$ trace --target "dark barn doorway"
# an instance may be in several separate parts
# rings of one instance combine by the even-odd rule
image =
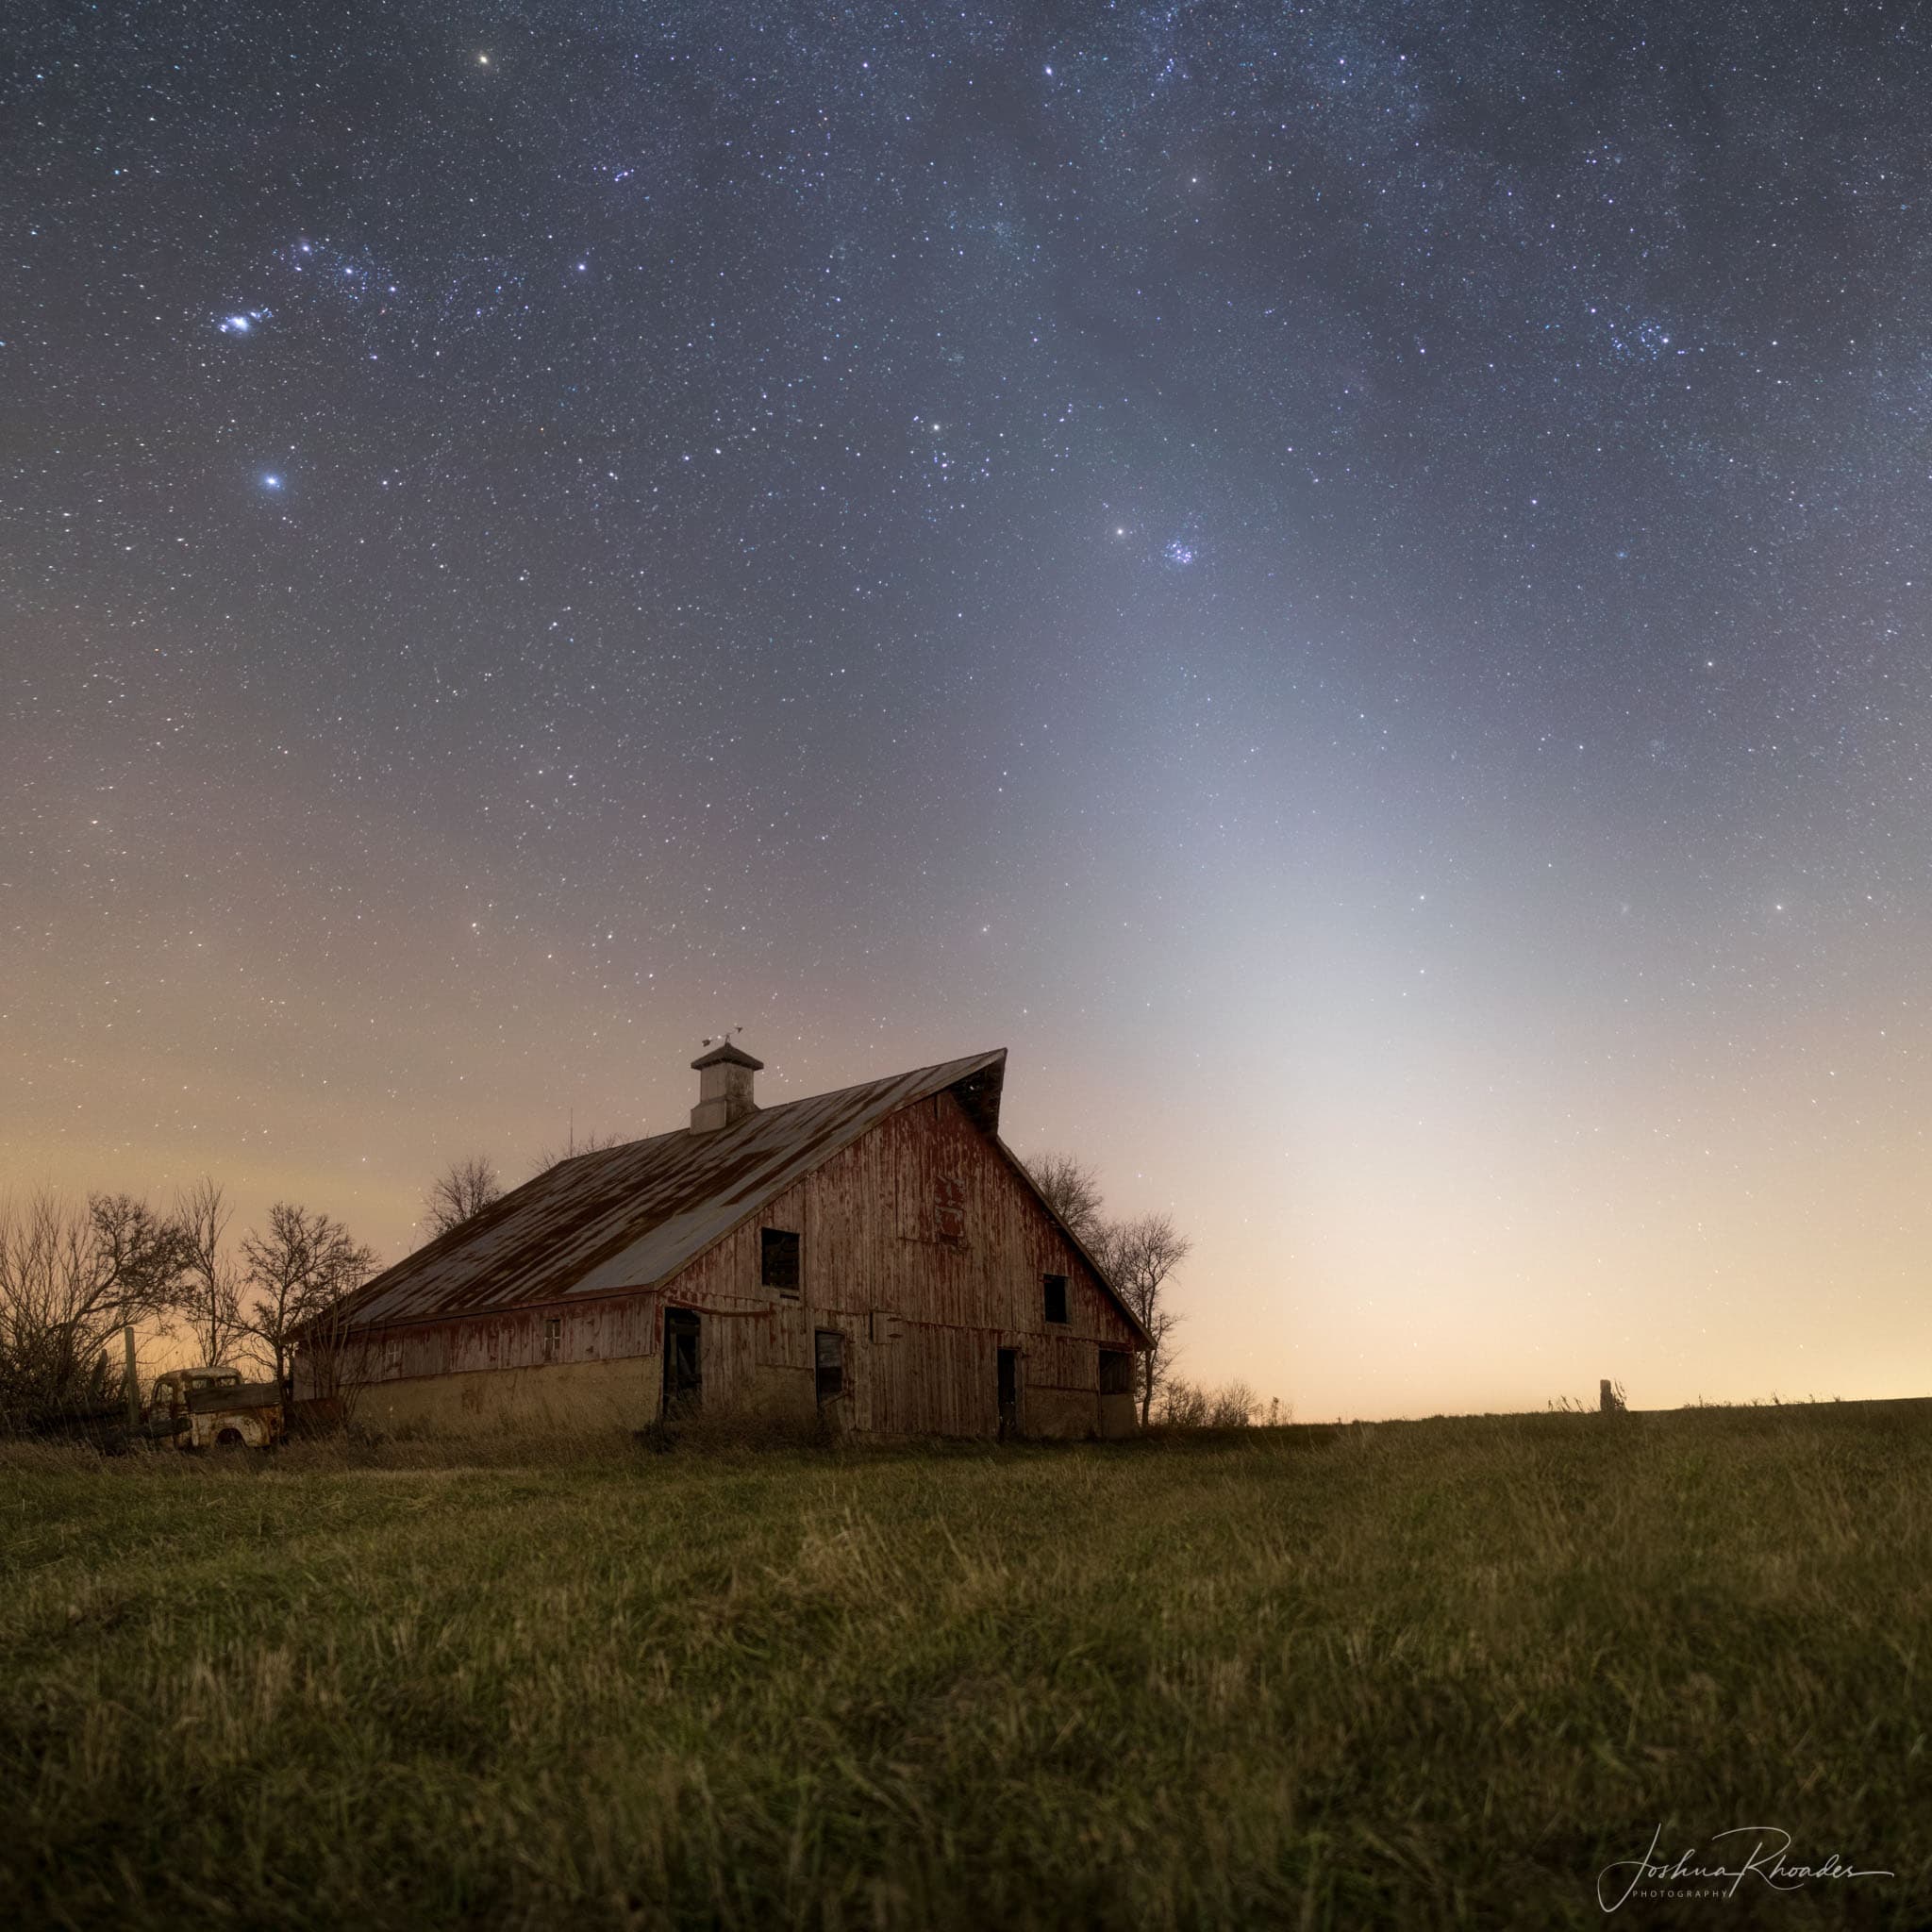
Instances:
[[[838,1399],[844,1391],[843,1357],[843,1335],[838,1331],[817,1330],[815,1336],[815,1381],[817,1401],[821,1406]]]
[[[663,1414],[665,1419],[696,1412],[702,1404],[701,1320],[696,1311],[667,1307],[664,1317],[663,1357]]]
[[[999,1438],[1003,1441],[1017,1436],[1019,1424],[1018,1403],[1018,1351],[1010,1349],[1000,1349],[997,1356],[998,1382]]]

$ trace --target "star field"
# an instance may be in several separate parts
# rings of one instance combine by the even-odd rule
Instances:
[[[160,1191],[207,1169],[253,1204],[293,1191],[396,1254],[429,1171],[475,1146],[516,1163],[575,1124],[646,1132],[681,1119],[697,1038],[742,1023],[777,1095],[1009,1043],[1008,1137],[1091,1154],[1118,1209],[1169,1206],[1197,1238],[1185,1300],[1190,1373],[1241,1374],[1319,1413],[1533,1404],[1616,1374],[1641,1405],[1705,1392],[1902,1392],[1924,1385],[1932,826],[1932,172],[1923,127],[1932,55],[1916,11],[1365,5],[808,14],[732,4],[667,8],[25,8],[3,81],[11,217],[0,253],[0,586],[9,696],[0,719],[8,1174]]]

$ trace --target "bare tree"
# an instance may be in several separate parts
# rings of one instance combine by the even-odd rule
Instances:
[[[232,1257],[224,1250],[225,1236],[233,1215],[220,1184],[206,1176],[175,1200],[175,1224],[181,1245],[182,1266],[173,1309],[186,1321],[201,1364],[224,1365],[247,1330],[241,1304],[242,1274]]]
[[[1115,1289],[1144,1328],[1149,1341],[1136,1355],[1141,1425],[1149,1424],[1155,1396],[1170,1374],[1174,1332],[1180,1319],[1168,1301],[1167,1289],[1170,1277],[1191,1252],[1191,1241],[1178,1231],[1169,1215],[1159,1214],[1105,1225],[1095,1254]]]
[[[372,1249],[354,1242],[341,1224],[292,1203],[276,1203],[271,1208],[267,1234],[249,1233],[242,1248],[254,1295],[249,1311],[249,1329],[278,1384],[286,1385],[292,1344],[302,1324],[325,1313],[367,1278],[376,1260]]]
[[[1208,1392],[1207,1425],[1218,1428],[1237,1428],[1249,1426],[1262,1408],[1261,1400],[1249,1384],[1237,1378]]]
[[[108,1346],[114,1334],[128,1324],[161,1313],[173,1304],[184,1262],[179,1231],[140,1201],[126,1195],[91,1195],[84,1209],[46,1191],[0,1208],[0,1414],[8,1427],[20,1427],[99,1404],[111,1391]]]
[[[176,1287],[183,1259],[178,1229],[138,1198],[123,1194],[89,1194],[87,1215],[97,1275],[112,1284],[111,1293],[135,1318],[164,1312]]]
[[[430,1184],[424,1200],[422,1219],[426,1240],[434,1240],[466,1223],[501,1197],[504,1191],[495,1164],[486,1153],[453,1160]]]
[[[1158,1416],[1164,1427],[1232,1429],[1249,1426],[1262,1408],[1261,1400],[1245,1381],[1236,1380],[1215,1388],[1194,1384],[1177,1375],[1169,1375],[1161,1388]]]
[[[1099,1242],[1105,1231],[1102,1214],[1102,1196],[1097,1170],[1072,1154],[1047,1150],[1024,1163],[1035,1185],[1063,1224],[1082,1244],[1092,1250]]]
[[[1209,1420],[1211,1397],[1207,1390],[1177,1375],[1171,1375],[1164,1382],[1160,1391],[1159,1422],[1168,1428],[1199,1428],[1207,1425]]]

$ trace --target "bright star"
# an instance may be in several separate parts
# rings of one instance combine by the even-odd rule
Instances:
[[[272,473],[265,473],[261,478],[262,487],[273,491],[278,491],[282,487],[282,479],[278,475]]]

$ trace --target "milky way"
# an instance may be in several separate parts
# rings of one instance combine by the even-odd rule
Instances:
[[[1383,6],[958,11],[246,7],[25,8],[10,20],[0,316],[0,581],[8,692],[1,724],[8,1176],[154,1190],[214,1171],[250,1208],[285,1191],[333,1209],[394,1254],[435,1162],[486,1144],[512,1170],[569,1128],[675,1124],[700,1037],[742,1023],[777,1095],[1008,1043],[1008,1133],[1092,1154],[1117,1208],[1173,1207],[1199,1240],[1188,1287],[1191,1360],[1324,1410],[1537,1401],[1616,1372],[1641,1398],[1924,1383],[1927,1193],[1932,508],[1932,58],[1915,11]]]

